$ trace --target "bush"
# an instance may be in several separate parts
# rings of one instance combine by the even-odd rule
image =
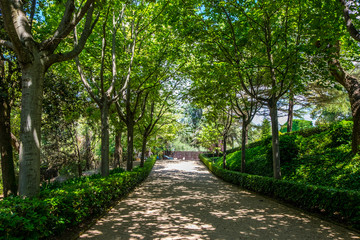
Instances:
[[[353,123],[350,121],[341,121],[331,126],[330,134],[332,142],[332,143],[329,147],[335,148],[343,144],[349,144],[351,143],[352,133],[352,127]]]
[[[246,189],[270,196],[292,204],[297,207],[307,210],[314,211],[339,221],[344,222],[360,230],[360,191],[349,191],[320,186],[311,185],[291,181],[281,180],[277,180],[272,178],[254,175],[251,175],[223,169],[216,166],[203,155],[198,156],[206,166],[217,176],[228,182],[238,185]]]
[[[296,158],[299,152],[299,147],[296,141],[297,137],[296,135],[283,135],[279,137],[280,142],[279,147],[281,164],[286,162],[290,162],[293,160],[292,159]],[[271,163],[273,162],[272,155],[272,148],[271,143],[269,143],[265,146],[267,146],[267,161]]]
[[[130,172],[126,172],[119,170],[112,171],[112,174],[108,177],[104,178],[98,175],[69,180],[62,184],[58,184],[48,185],[42,189],[39,197],[30,199],[18,197],[9,197],[0,202],[0,239],[38,239],[47,237],[61,232],[67,227],[73,226],[102,212],[113,203],[113,201],[127,194],[137,185],[147,177],[155,163],[155,157],[150,160],[146,161],[144,168],[136,168]]]

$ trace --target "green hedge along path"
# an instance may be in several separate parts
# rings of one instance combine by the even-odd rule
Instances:
[[[212,175],[199,160],[158,160],[148,179],[143,183],[126,199],[122,201],[85,233],[81,235],[79,239],[327,239],[360,239],[359,234],[285,206],[261,196],[248,192],[228,183],[224,182]]]

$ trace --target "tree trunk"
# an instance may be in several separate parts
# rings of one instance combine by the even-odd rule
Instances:
[[[74,129],[75,133],[75,137],[76,151],[78,159],[77,164],[78,172],[78,176],[80,177],[82,176],[82,172],[81,157],[80,146],[79,148],[77,133],[76,134],[76,129]]]
[[[19,160],[20,164],[19,181],[19,192],[21,196],[34,197],[40,192],[40,160],[41,138],[41,121],[43,92],[43,85],[45,70],[44,65],[38,53],[34,51],[34,61],[30,64],[22,65],[22,89],[21,112],[20,135],[20,149]]]
[[[10,116],[11,112],[11,108],[8,101],[7,97],[3,98],[0,93],[0,142],[1,164],[2,173],[3,189],[3,193],[6,198],[9,194],[13,195],[17,195],[17,188],[14,168],[13,155],[13,151],[11,142],[11,118]]]
[[[289,103],[288,114],[287,127],[287,131],[289,134],[292,130],[293,123],[294,109],[294,97],[292,93],[293,92],[290,92]]]
[[[350,101],[353,120],[352,141],[352,152],[355,154],[359,152],[360,138],[360,80],[355,77],[351,75],[347,74],[340,64],[339,60],[335,58],[329,61],[330,70],[331,74],[335,77],[335,80],[341,84],[347,90]]]
[[[227,164],[226,163],[226,146],[227,148],[226,143],[227,137],[226,134],[223,138],[223,151],[224,149],[223,156],[223,169],[226,169],[227,165],[226,167]]]
[[[147,136],[143,136],[142,148],[141,157],[140,167],[143,167],[144,165],[145,159],[145,155],[147,140]]]
[[[115,144],[114,157],[114,161],[115,167],[120,167],[122,160],[123,149],[121,144],[122,132],[120,129],[119,131],[117,131],[115,138]]]
[[[131,171],[133,167],[133,143],[134,127],[134,123],[130,120],[127,125],[127,144],[128,142],[127,151],[127,171]]]
[[[216,148],[215,152],[217,157],[219,157],[220,153],[219,152],[219,148],[220,144],[219,146],[219,140],[218,140],[215,146]]]
[[[109,105],[106,100],[102,105],[101,110],[101,175],[105,177],[109,175],[109,120],[108,115],[109,109]]]
[[[91,150],[91,142],[89,133],[88,129],[86,129],[85,142],[84,146],[85,150],[85,157],[84,155],[85,161],[85,168],[86,170],[90,170],[90,165],[92,157]]]
[[[273,165],[273,169],[274,177],[275,179],[279,179],[281,178],[280,159],[279,141],[278,124],[278,116],[276,102],[275,102],[269,105],[272,129],[272,145]]]
[[[248,142],[248,124],[245,118],[243,118],[242,131],[242,137],[241,160],[241,172],[244,173],[245,173],[246,169],[246,146]]]
[[[352,138],[352,152],[355,154],[359,152],[360,138],[360,84],[359,79],[349,75],[346,75],[345,79],[344,80],[345,84],[344,85],[348,93],[350,101],[353,121]]]

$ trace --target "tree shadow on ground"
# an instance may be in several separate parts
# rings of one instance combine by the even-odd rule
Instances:
[[[359,239],[357,234],[349,231],[341,227],[321,220],[252,193],[242,190],[237,187],[219,180],[208,172],[201,162],[194,160],[159,160],[149,178],[126,199],[120,203],[95,225],[80,237],[86,239]]]

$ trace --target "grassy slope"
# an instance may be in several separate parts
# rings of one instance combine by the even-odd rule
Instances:
[[[344,189],[360,190],[360,156],[351,154],[351,136],[352,122],[348,121],[344,121],[325,127],[318,128],[286,134],[280,136],[280,149],[282,178],[288,180],[293,180],[306,183]],[[257,143],[250,145],[246,152],[247,159],[246,166],[246,173],[272,177],[271,138],[268,138]],[[239,171],[241,164],[241,151],[236,151],[228,155],[227,162],[230,170],[234,170]],[[221,167],[222,161],[222,157],[214,159],[217,165]]]

